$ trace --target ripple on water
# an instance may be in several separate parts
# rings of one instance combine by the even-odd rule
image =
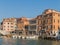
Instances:
[[[8,38],[0,38],[0,45],[60,45],[60,41],[56,41],[48,40],[40,40],[42,39],[38,40],[31,40],[23,39],[25,40],[20,39],[16,39]]]

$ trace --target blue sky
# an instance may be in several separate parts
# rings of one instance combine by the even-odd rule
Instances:
[[[30,18],[36,17],[36,16],[41,14],[45,9],[54,9],[60,11],[60,0],[0,0],[0,21],[4,18],[17,17],[15,18],[24,17],[22,16]]]

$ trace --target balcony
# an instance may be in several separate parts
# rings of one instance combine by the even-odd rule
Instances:
[[[36,31],[37,27],[36,25],[29,25],[29,31]]]
[[[29,24],[36,24],[37,23],[36,20],[29,20]]]

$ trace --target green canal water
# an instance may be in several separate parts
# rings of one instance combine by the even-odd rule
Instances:
[[[0,38],[0,45],[60,45],[60,41],[56,41],[46,40],[40,40],[42,39],[38,40],[31,40],[23,39],[25,40],[20,39],[16,39],[8,38]]]

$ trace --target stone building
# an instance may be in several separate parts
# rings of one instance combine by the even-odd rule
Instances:
[[[26,19],[28,18],[23,17],[21,18],[17,18],[17,28],[16,32],[20,35],[26,35],[27,33],[27,28],[26,28],[29,24],[28,20]]]
[[[37,33],[37,28],[38,30],[37,26],[37,22],[36,18],[31,18],[27,21],[29,21],[28,30],[28,34],[31,35],[36,35]]]
[[[51,35],[57,35],[57,33],[60,29],[60,12],[56,11],[57,10],[48,9],[44,11],[41,15],[37,16],[38,24],[38,29],[41,30],[45,30],[45,32],[49,33],[49,35],[53,34]]]
[[[7,18],[3,19],[2,23],[3,21],[3,30],[10,32],[15,31],[17,26],[16,23],[17,25],[16,20],[16,18]]]

